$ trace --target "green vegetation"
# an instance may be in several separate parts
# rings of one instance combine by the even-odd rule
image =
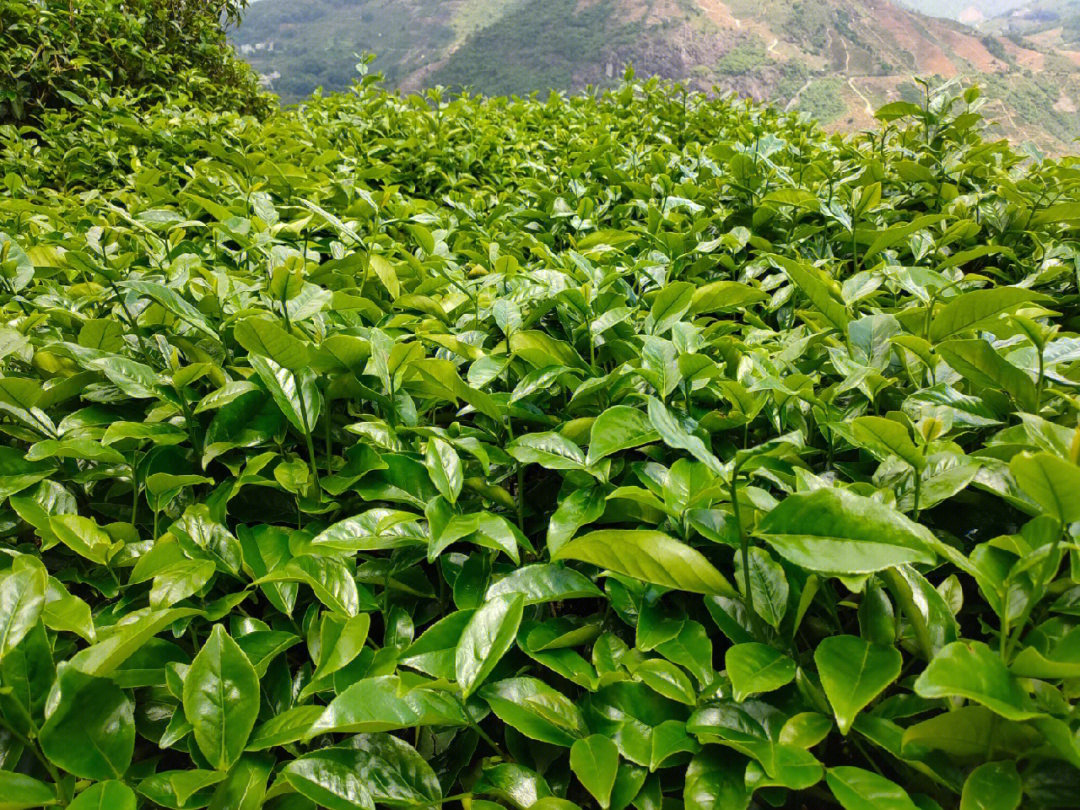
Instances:
[[[847,105],[842,97],[845,85],[841,80],[832,78],[823,78],[812,81],[802,92],[797,103],[797,107],[822,123],[830,123],[839,117],[847,111]]]
[[[494,95],[527,95],[533,91],[559,90],[580,84],[574,73],[587,66],[597,67],[601,55],[611,44],[606,24],[613,14],[613,0],[600,0],[580,8],[577,0],[546,0],[542,3],[528,4],[503,16],[499,25],[485,28],[469,36],[465,43],[431,78],[435,82],[455,88],[473,88]]]
[[[717,73],[731,75],[740,75],[755,72],[769,61],[765,44],[759,37],[751,35],[742,39],[720,59],[716,66]]]
[[[279,2],[262,0],[234,36],[237,46],[245,50],[244,56],[263,74],[279,74],[272,81],[272,89],[287,103],[299,102],[319,86],[328,92],[346,90],[357,76],[355,66],[361,54],[377,53],[379,58],[375,66],[391,85],[401,84],[412,73],[437,61],[440,55],[457,37],[454,26],[433,20],[440,10],[441,0],[415,0],[405,14],[397,3],[381,0],[306,0],[302,2]],[[424,20],[421,25],[411,15]]]
[[[168,99],[176,104],[195,103],[206,108],[255,112],[268,104],[257,92],[255,76],[247,65],[234,59],[221,28],[222,19],[234,24],[248,0],[81,0],[74,4],[65,0],[0,0],[0,123],[35,121],[43,110],[57,108],[106,107],[123,104],[118,95],[148,106]]]
[[[878,132],[830,137],[807,118],[629,75],[609,93],[537,99],[389,95],[369,76],[352,89],[259,117],[191,104],[187,90],[164,85],[100,105],[42,96],[33,127],[0,126],[0,543],[0,808],[290,810],[455,807],[482,810],[838,808],[861,810],[1069,808],[1080,790],[1080,552],[1080,344],[1077,278],[1080,190],[1076,159],[1032,161],[980,135],[977,90],[886,105]]]

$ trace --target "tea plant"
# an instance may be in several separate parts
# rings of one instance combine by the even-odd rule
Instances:
[[[1080,786],[1080,600],[1077,273],[1080,177],[1073,159],[1035,163],[980,136],[977,91],[884,107],[879,132],[832,139],[806,120],[630,77],[621,89],[593,97],[526,99],[387,95],[372,81],[261,120],[170,105],[102,111],[77,125],[47,114],[38,134],[2,129],[0,222],[2,575],[0,587],[0,807],[354,809],[456,805],[472,808],[959,808],[1074,807]]]

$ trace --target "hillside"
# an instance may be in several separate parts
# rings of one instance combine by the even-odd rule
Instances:
[[[1080,129],[1080,55],[1059,43],[1021,45],[1000,36],[989,37],[957,22],[926,17],[887,0],[800,2],[749,0],[506,0],[263,0],[251,7],[234,40],[285,101],[296,101],[318,86],[341,90],[354,78],[357,55],[373,51],[389,85],[409,91],[436,84],[500,94],[611,85],[629,62],[641,73],[685,80],[695,89],[728,91],[808,111],[833,128],[858,128],[871,123],[870,111],[886,101],[917,96],[911,75],[977,80],[988,93],[988,116],[1001,126],[1001,134],[1054,151],[1063,150]]]
[[[1030,0],[1007,12],[983,23],[982,27],[993,34],[1027,38],[1036,48],[1056,50],[1065,49],[1080,50],[1080,0]]]
[[[1025,5],[1025,0],[898,0],[899,4],[929,16],[950,18],[972,25],[977,25],[1008,13],[1017,8]]]

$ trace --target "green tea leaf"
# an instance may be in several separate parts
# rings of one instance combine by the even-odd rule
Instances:
[[[573,742],[570,754],[570,767],[581,783],[605,810],[610,806],[611,795],[616,781],[619,762],[619,754],[617,746],[609,739],[601,735],[592,735]]]
[[[889,685],[899,677],[903,658],[896,648],[872,644],[858,637],[843,635],[824,639],[818,644],[814,657],[823,688],[836,717],[841,733],[846,735],[856,715],[863,709]]]
[[[712,564],[698,551],[660,532],[641,530],[603,530],[589,533],[566,543],[553,555],[553,559],[570,559],[585,562],[650,583],[697,593],[736,596],[734,589]]]
[[[935,540],[928,530],[883,503],[838,488],[824,488],[789,496],[768,514],[757,527],[756,534],[766,540],[783,557],[793,563],[813,571],[837,575],[867,574],[909,562],[933,563]]]
[[[220,624],[215,626],[204,646],[192,663],[184,679],[183,698],[184,713],[192,724],[195,740],[207,760],[218,769],[227,769],[242,755],[258,714],[260,689],[258,676],[242,650]]]

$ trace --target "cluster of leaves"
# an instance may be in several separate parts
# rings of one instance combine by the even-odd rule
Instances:
[[[248,0],[64,0],[0,0],[0,123],[39,123],[43,112],[58,109],[76,110],[89,106],[109,109],[134,101],[147,106],[171,97],[182,103],[195,103],[204,108],[233,109],[254,112],[267,109],[269,101],[259,93],[256,76],[249,66],[236,58],[224,35],[223,24],[236,23]]]
[[[0,164],[9,191],[0,201],[0,432],[0,557],[0,807],[351,810],[461,803],[475,809],[828,807],[882,810],[1071,807],[1080,788],[1080,554],[1075,535],[1080,519],[1080,337],[1075,328],[1080,187],[1071,159],[1027,165],[1004,144],[980,140],[975,91],[883,108],[881,131],[845,140],[775,111],[632,81],[603,96],[523,100],[388,96],[371,82],[262,121],[183,110],[80,130],[86,152],[71,148],[71,129],[31,145],[8,139]],[[96,182],[56,183],[81,172],[88,151],[105,155]]]

